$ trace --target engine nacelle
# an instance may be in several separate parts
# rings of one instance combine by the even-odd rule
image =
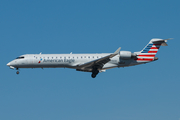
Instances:
[[[134,53],[129,52],[131,51],[120,51],[120,59],[127,59],[136,58],[137,55]]]

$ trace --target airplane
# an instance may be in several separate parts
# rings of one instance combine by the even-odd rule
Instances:
[[[158,60],[158,58],[154,56],[156,55],[160,46],[167,46],[167,40],[169,40],[172,38],[168,39],[164,39],[154,38],[150,40],[150,41],[141,51],[132,53],[133,52],[127,51],[120,51],[121,47],[120,47],[113,53],[90,54],[71,54],[73,53],[67,54],[28,54],[22,55],[13,60],[6,65],[8,66],[12,69],[16,68],[17,71],[16,74],[19,74],[19,68],[70,68],[78,70],[76,71],[90,72],[92,73],[90,77],[95,78],[97,74],[101,72],[105,72],[107,69],[124,67],[132,66],[147,63]]]

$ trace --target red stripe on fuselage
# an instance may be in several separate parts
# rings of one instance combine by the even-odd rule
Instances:
[[[141,61],[153,61],[153,59],[151,58],[137,58],[134,60]]]

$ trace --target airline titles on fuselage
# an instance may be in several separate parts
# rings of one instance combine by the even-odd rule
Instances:
[[[75,62],[75,59],[45,59],[41,62],[48,63],[46,62],[53,63],[64,63],[62,62],[67,63],[71,63]]]

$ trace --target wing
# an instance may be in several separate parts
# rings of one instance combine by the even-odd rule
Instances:
[[[83,71],[92,72],[90,71],[95,67],[99,69],[101,69],[106,63],[110,61],[110,57],[111,58],[117,55],[120,51],[121,47],[119,47],[115,52],[107,56],[94,60],[80,65],[78,65],[78,69],[76,70]],[[88,70],[89,68],[90,70]]]

